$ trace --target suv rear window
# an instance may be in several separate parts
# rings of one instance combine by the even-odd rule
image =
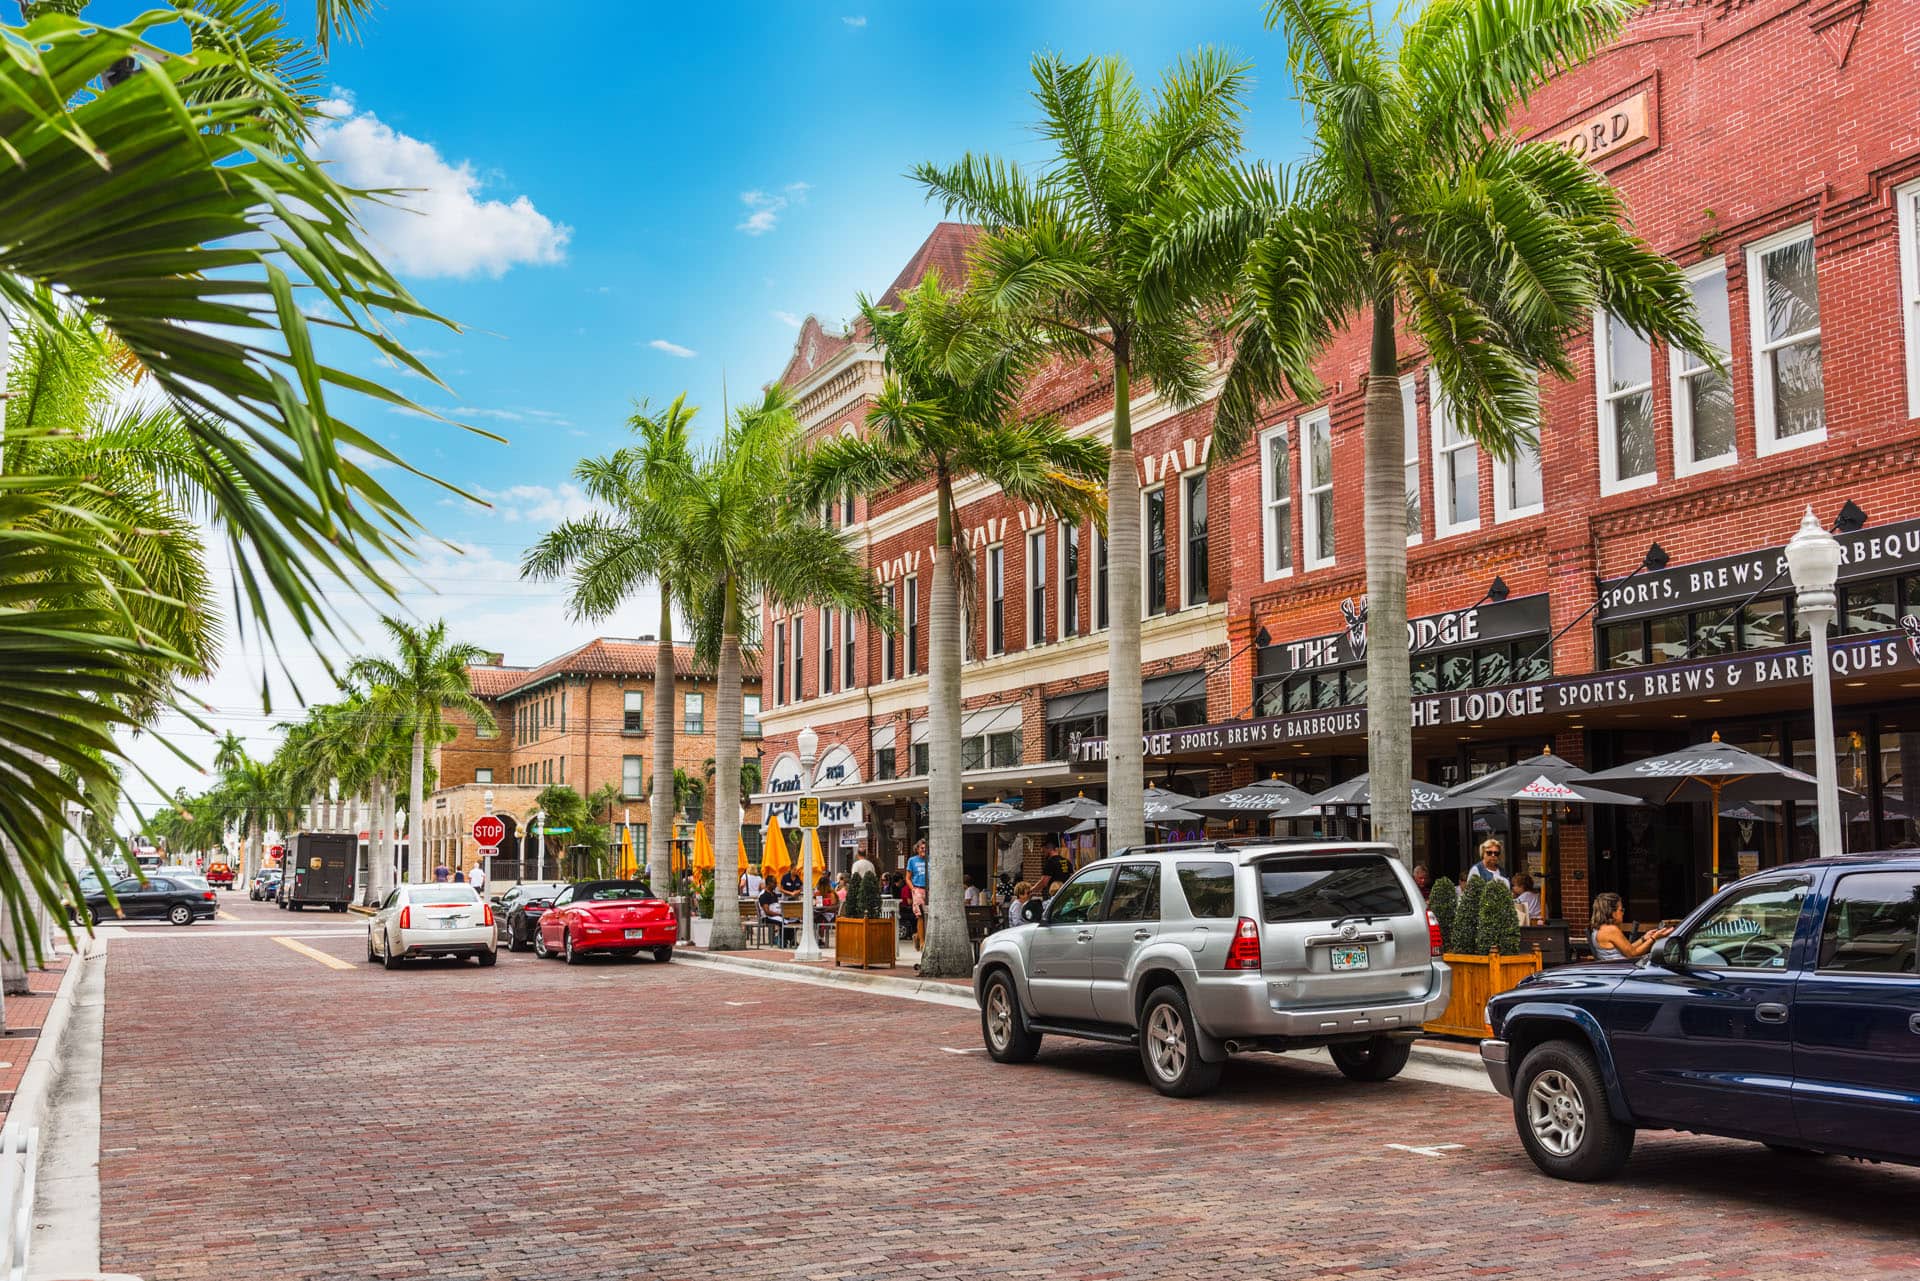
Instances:
[[[1400,881],[1385,856],[1363,855],[1312,856],[1264,862],[1259,865],[1262,911],[1266,923],[1283,923],[1369,916],[1382,917],[1407,914],[1412,908]]]
[[[1234,873],[1233,864],[1225,861],[1190,862],[1183,861],[1176,864],[1177,877],[1192,914],[1196,918],[1231,918],[1235,917]]]

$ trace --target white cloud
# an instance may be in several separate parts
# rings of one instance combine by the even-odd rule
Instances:
[[[506,201],[482,197],[483,180],[469,160],[450,164],[432,144],[398,132],[370,112],[356,110],[350,96],[338,93],[322,107],[329,117],[314,130],[314,155],[328,162],[332,175],[347,186],[370,189],[407,188],[384,203],[366,202],[360,209],[369,237],[399,273],[419,277],[499,277],[515,265],[550,265],[563,261],[572,229],[540,212],[524,193]]]
[[[741,193],[740,200],[751,211],[743,221],[736,225],[736,229],[756,237],[774,229],[782,213],[792,204],[804,204],[812,185],[801,180],[785,185],[778,193],[771,193],[763,189],[756,188]]]
[[[859,16],[846,16],[841,19],[844,24],[852,28],[864,28],[867,24],[868,19],[863,15]]]
[[[650,348],[678,358],[689,359],[697,356],[697,351],[664,339],[655,339],[647,344]]]
[[[576,484],[564,482],[556,487],[524,484],[497,491],[474,487],[471,492],[492,504],[497,517],[505,522],[547,525],[583,517],[596,510],[595,505]]]
[[[771,314],[775,319],[788,326],[797,329],[803,324],[803,318],[788,311],[775,310]]]

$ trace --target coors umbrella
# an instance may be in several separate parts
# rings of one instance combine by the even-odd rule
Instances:
[[[1717,816],[1726,802],[1815,799],[1818,785],[1812,776],[1723,742],[1716,731],[1710,741],[1591,774],[1590,781],[1658,803],[1711,803],[1715,817],[1712,823],[1712,880],[1720,881],[1720,826]]]
[[[1182,801],[1183,807],[1197,814],[1227,817],[1285,817],[1303,810],[1312,804],[1311,798],[1302,790],[1276,776],[1258,780],[1244,786],[1202,798],[1189,798]]]

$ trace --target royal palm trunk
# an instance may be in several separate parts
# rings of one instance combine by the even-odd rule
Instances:
[[[1141,629],[1144,611],[1141,598],[1140,493],[1131,440],[1129,370],[1123,353],[1118,353],[1114,371],[1114,422],[1108,486],[1110,647],[1108,705],[1108,805],[1107,838],[1109,851],[1144,842]]]
[[[961,695],[960,666],[961,622],[950,484],[943,474],[940,480],[930,604],[928,817],[929,821],[928,897],[921,974],[932,977],[954,977],[970,973],[973,965],[962,898],[961,767],[959,742]]]
[[[1407,626],[1407,536],[1405,474],[1405,429],[1399,389],[1393,303],[1389,297],[1374,305],[1370,366],[1364,410],[1365,480],[1364,492],[1365,556],[1367,590],[1368,748],[1374,838],[1392,845],[1408,863],[1412,858],[1410,669]]]
[[[735,896],[720,891],[719,886],[728,882],[722,875],[734,866],[740,839],[741,675],[740,671],[739,606],[736,586],[731,580],[725,586],[724,622],[716,678],[714,817],[716,877],[714,918],[711,923],[709,950],[738,949],[744,943],[738,910],[730,910]]]
[[[422,843],[412,838],[423,829],[425,734],[424,726],[417,726],[414,732],[411,750],[408,801],[408,851],[400,872],[400,879],[404,882],[414,873],[421,881],[429,880]]]
[[[675,696],[675,662],[671,610],[666,585],[661,586],[661,613],[653,695],[652,743],[654,760],[649,800],[649,827],[646,851],[648,882],[656,894],[667,895],[671,886],[671,846],[675,808],[673,708]]]

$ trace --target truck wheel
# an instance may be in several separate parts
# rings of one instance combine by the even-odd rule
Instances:
[[[328,904],[329,911],[336,913],[344,913],[346,910],[346,905],[342,903]]]
[[[1155,989],[1148,997],[1141,1011],[1140,1056],[1150,1082],[1162,1093],[1171,1097],[1191,1097],[1210,1092],[1219,1082],[1225,1064],[1202,1059],[1190,1009],[1182,990],[1170,985]]]
[[[988,1053],[998,1063],[1027,1063],[1037,1057],[1043,1036],[1024,1027],[1016,988],[1009,974],[999,969],[988,980],[981,1002],[982,1032]]]
[[[1336,1067],[1350,1080],[1365,1082],[1383,1082],[1398,1076],[1410,1058],[1411,1042],[1384,1036],[1378,1036],[1363,1042],[1335,1044],[1328,1048]]]
[[[1614,1120],[1595,1059],[1587,1048],[1565,1041],[1551,1041],[1530,1052],[1521,1064],[1512,1095],[1516,1126],[1524,1147],[1538,1168],[1553,1177],[1582,1182],[1606,1180],[1618,1174],[1630,1157],[1635,1135],[1632,1126]]]

